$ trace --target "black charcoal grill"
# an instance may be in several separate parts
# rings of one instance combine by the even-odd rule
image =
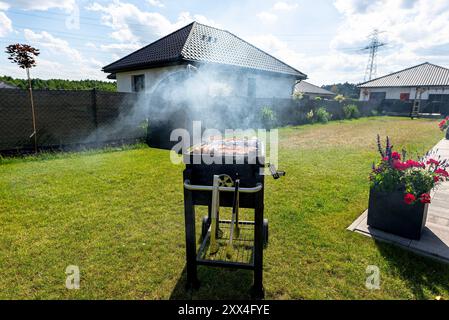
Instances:
[[[265,158],[263,144],[256,139],[248,139],[238,140],[234,138],[226,140],[216,140],[191,148],[184,156],[184,161],[186,168],[183,175],[184,181],[184,194],[186,241],[187,271],[187,284],[189,288],[198,289],[197,266],[200,265],[254,270],[254,284],[251,292],[255,298],[262,298],[264,294],[262,278],[263,274],[263,249],[268,243],[268,222],[264,217],[264,180]],[[196,247],[195,214],[195,206],[208,206],[208,215],[202,220],[201,243],[198,251]],[[232,208],[237,211],[237,219],[225,220],[219,218],[217,205],[222,208]],[[238,221],[238,208],[254,209],[254,221]],[[271,173],[275,179],[286,174],[269,165]],[[214,194],[219,194],[218,201],[213,201]],[[232,246],[229,241],[231,233],[233,233]],[[221,182],[220,187],[214,186],[217,181]],[[232,255],[228,254],[231,247]]]

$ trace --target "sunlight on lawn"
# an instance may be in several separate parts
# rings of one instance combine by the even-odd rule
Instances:
[[[182,179],[183,166],[170,164],[168,152],[142,147],[129,150],[59,155],[45,159],[3,160],[0,170],[0,298],[99,298],[122,299],[217,298],[248,298],[248,289],[252,281],[250,272],[200,268],[201,289],[193,294],[184,292],[185,272],[184,229]],[[266,215],[270,221],[270,242],[264,256],[264,281],[267,299],[396,299],[431,298],[437,295],[449,297],[449,272],[445,266],[432,261],[346,231],[346,227],[367,207],[368,191],[367,177],[373,161],[377,159],[375,146],[377,134],[390,135],[397,148],[407,147],[413,152],[424,153],[442,138],[436,120],[415,120],[384,117],[281,129],[279,167],[288,173],[283,181],[267,179],[265,195]],[[79,265],[81,273],[81,289],[70,291],[65,288],[65,270],[68,265]],[[365,288],[366,269],[367,265],[378,265],[381,271],[381,290],[370,291]],[[205,209],[197,213],[198,227]]]

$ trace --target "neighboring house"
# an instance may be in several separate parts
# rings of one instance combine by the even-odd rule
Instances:
[[[207,83],[209,95],[263,98],[290,98],[297,82],[306,79],[306,75],[292,67],[259,49],[229,32],[194,22],[115,62],[104,67],[103,72],[110,73],[109,78],[116,78],[119,92],[132,92],[157,90],[159,84],[169,76],[179,72],[191,70],[190,66],[195,66],[194,70],[207,70],[211,81]],[[213,92],[213,87],[220,88],[217,92]]]
[[[19,89],[15,86],[11,85],[4,82],[0,81],[0,89]]]
[[[363,83],[358,86],[361,90],[360,95],[360,101],[381,101],[385,100],[412,101],[418,100],[428,102],[449,102],[449,69],[429,63],[425,63],[417,66],[406,69]]]
[[[314,99],[318,97],[325,99],[333,99],[336,95],[335,93],[322,88],[305,81],[302,81],[296,85],[295,88],[295,93],[299,93],[303,94],[304,97],[308,97],[310,99]]]

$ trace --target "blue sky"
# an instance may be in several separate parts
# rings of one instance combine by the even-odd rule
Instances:
[[[38,65],[32,72],[34,76],[43,78],[92,79],[105,79],[105,74],[101,72],[101,67],[195,20],[199,22],[228,30],[263,49],[307,74],[311,81],[319,85],[337,82],[362,82],[368,58],[367,54],[357,50],[368,43],[367,37],[376,27],[382,31],[381,38],[389,45],[380,52],[378,74],[380,75],[427,61],[449,67],[449,0],[285,0],[279,1],[233,0],[227,1],[183,0],[144,0],[140,1],[124,0],[107,1],[69,0],[0,0],[0,46],[18,42],[31,44],[41,49]],[[3,51],[0,55],[0,74],[22,77],[24,72],[9,62]]]

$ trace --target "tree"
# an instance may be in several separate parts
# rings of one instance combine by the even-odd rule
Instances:
[[[6,47],[6,52],[9,56],[8,59],[19,66],[21,68],[26,70],[27,77],[28,81],[31,105],[33,128],[33,133],[29,138],[34,137],[34,145],[35,153],[37,153],[37,142],[36,119],[34,105],[32,90],[32,86],[30,74],[30,69],[36,66],[35,58],[40,54],[39,50],[29,45],[25,44],[13,44]]]

